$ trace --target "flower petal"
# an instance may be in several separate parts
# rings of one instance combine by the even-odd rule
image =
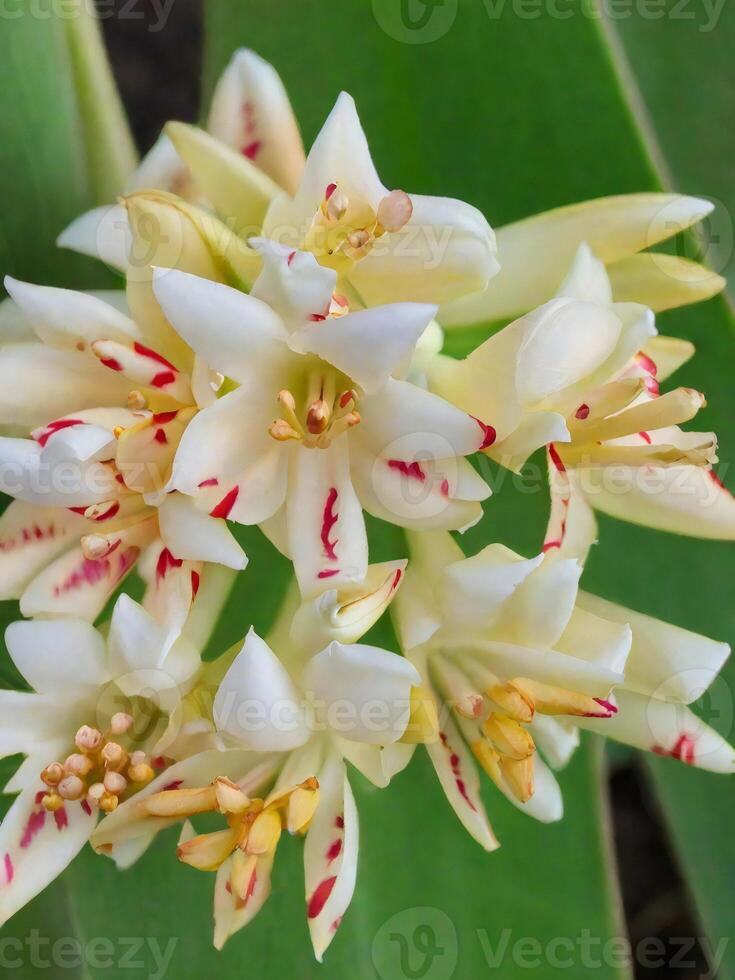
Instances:
[[[639,303],[658,312],[706,300],[719,293],[725,288],[726,279],[700,264],[679,256],[660,252],[652,253],[644,252],[625,257],[611,264],[608,271],[616,300]]]
[[[128,257],[132,241],[125,207],[119,204],[102,206],[89,211],[74,220],[58,237],[56,243],[58,247],[65,248],[100,260],[113,269],[124,273],[128,264]]]
[[[302,700],[298,690],[283,666],[269,646],[251,628],[241,649],[221,682],[214,701],[213,714],[218,730],[225,732],[241,745],[257,751],[289,751],[306,743],[309,734]]]
[[[378,392],[389,377],[408,361],[417,342],[436,312],[436,307],[413,303],[398,303],[350,313],[340,318],[329,318],[306,325],[292,334],[289,343],[291,349],[303,353],[310,353],[335,366],[369,393]]]
[[[599,720],[585,718],[575,719],[580,726],[633,747],[676,758],[690,765],[714,772],[735,773],[735,749],[720,735],[685,706],[625,690],[617,690],[616,695],[618,711],[611,719]]]
[[[43,507],[23,501],[12,501],[0,517],[0,599],[19,598],[31,579],[65,550],[78,540],[87,527],[86,522],[78,515],[59,507]]]
[[[248,380],[256,372],[266,371],[268,377],[276,371],[286,349],[280,342],[286,337],[285,327],[279,317],[261,301],[228,286],[173,269],[157,269],[154,276],[154,292],[164,312],[179,334],[210,367],[241,382]]]
[[[69,802],[53,814],[45,811],[35,800],[41,781],[20,792],[0,826],[0,923],[4,924],[10,917],[40,892],[66,868],[88,840],[93,829],[96,817],[93,813],[87,813],[78,802]]]
[[[311,658],[304,669],[301,679],[302,686],[308,696],[312,697],[327,725],[337,734],[346,739],[380,745],[390,744],[399,740],[405,731],[409,719],[411,688],[420,684],[420,677],[415,667],[404,658],[379,648],[362,644],[343,645],[334,640],[329,646]]]
[[[262,171],[251,163],[248,157],[197,127],[179,122],[168,122],[165,131],[196,181],[197,186],[219,214],[241,234],[248,234],[260,228],[270,202],[280,192],[280,188]]]
[[[581,608],[602,618],[618,623],[630,625],[632,632],[632,645],[626,668],[626,688],[642,694],[649,694],[667,701],[674,700],[689,704],[703,695],[719,674],[730,653],[730,647],[726,644],[629,609],[580,590],[578,601]]]
[[[113,377],[110,372],[84,354],[76,351],[52,349],[39,342],[6,344],[0,351],[0,420],[30,428],[84,409],[107,405],[125,405],[131,385],[122,378]]]
[[[707,216],[713,207],[709,201],[674,194],[643,193],[606,197],[558,208],[497,229],[497,245],[502,268],[489,287],[482,293],[459,300],[440,312],[439,321],[445,327],[509,318],[544,303],[555,293],[567,272],[578,247],[583,241],[607,265],[669,238]]]
[[[245,569],[248,558],[228,528],[224,520],[215,518],[201,512],[193,499],[182,494],[174,493],[168,495],[158,509],[161,537],[175,556],[188,560],[216,562],[235,569]]]
[[[383,303],[406,301],[429,303],[446,303],[468,294],[481,292],[499,269],[494,233],[480,211],[463,201],[447,198],[411,195],[412,216],[400,231],[387,233],[378,240],[374,249],[350,271],[349,278],[365,302],[371,306]]]
[[[250,49],[237,49],[221,76],[213,94],[207,127],[213,136],[240,152],[290,194],[295,193],[303,171],[305,155],[297,123],[282,81],[273,67]]]
[[[587,467],[580,471],[580,477],[591,505],[602,512],[619,519],[673,533],[716,540],[735,540],[735,501],[732,495],[719,481],[713,471],[693,465],[649,466],[644,468],[615,465],[609,474],[605,466]]]
[[[139,554],[155,531],[150,522],[144,522],[127,533],[121,532],[121,545],[104,557],[97,559],[86,558],[80,548],[75,548],[52,563],[31,582],[22,595],[20,602],[21,612],[27,616],[70,616],[93,621],[99,615],[110,596],[136,563]]]
[[[263,268],[251,291],[251,295],[264,302],[279,314],[290,330],[297,329],[316,317],[327,316],[337,281],[337,275],[334,270],[321,266],[311,253],[293,249],[266,238],[252,238],[249,243],[263,256]]]
[[[98,631],[87,621],[71,619],[47,621],[19,621],[9,624],[5,634],[7,648],[13,662],[31,687],[39,694],[79,697],[79,687],[101,687],[110,677],[104,640]]]
[[[131,319],[93,294],[66,289],[31,284],[6,276],[4,282],[6,288],[40,339],[45,343],[60,349],[79,350],[100,339],[116,340],[122,342],[140,339],[140,333]]]
[[[316,959],[321,961],[351,900],[356,882],[359,828],[357,811],[344,764],[335,753],[331,753],[318,775],[320,794],[319,804],[309,828],[304,845],[304,866],[308,924]]]
[[[289,483],[287,501],[288,547],[302,594],[305,598],[318,594],[326,587],[333,588],[363,580],[367,570],[367,540],[362,509],[352,486],[348,442],[343,436],[326,449],[311,449],[296,447],[290,460]]]

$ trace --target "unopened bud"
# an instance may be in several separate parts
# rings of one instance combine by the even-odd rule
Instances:
[[[104,812],[109,813],[115,810],[118,805],[118,800],[117,796],[111,793],[104,793],[99,802],[99,806]]]

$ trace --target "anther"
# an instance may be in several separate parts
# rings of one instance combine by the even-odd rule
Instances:
[[[133,716],[124,712],[118,712],[112,716],[110,724],[110,729],[113,735],[117,736],[126,733],[130,728],[134,721]]]
[[[47,766],[40,775],[41,780],[49,787],[53,787],[57,785],[64,776],[64,766],[57,762],[55,762]]]
[[[92,752],[98,749],[102,741],[102,734],[96,729],[84,724],[77,732],[75,738],[75,744],[81,752]]]
[[[75,775],[67,775],[61,780],[55,790],[62,799],[74,801],[80,799],[86,791],[86,787],[82,779]]]

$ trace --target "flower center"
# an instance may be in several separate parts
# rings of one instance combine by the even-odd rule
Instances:
[[[432,671],[438,685],[451,707],[463,736],[483,769],[496,784],[510,791],[521,802],[528,802],[534,791],[534,759],[536,748],[533,737],[527,726],[533,721],[535,714],[609,718],[617,712],[615,705],[608,701],[522,677],[505,682],[474,659],[463,657],[461,667],[452,659],[442,656],[432,659]]]
[[[281,442],[292,440],[300,441],[305,448],[328,448],[336,438],[361,421],[360,415],[356,410],[357,396],[355,390],[350,388],[337,392],[336,374],[330,369],[318,369],[311,372],[308,378],[305,397],[300,404],[288,389],[281,390],[277,397],[281,414],[269,427],[268,431],[272,438]]]
[[[112,812],[120,801],[138,790],[155,776],[155,770],[163,767],[165,760],[158,758],[151,761],[143,751],[131,750],[130,735],[134,722],[133,716],[123,712],[118,712],[111,717],[109,729],[104,733],[91,726],[83,725],[75,735],[75,752],[68,756],[64,762],[52,761],[39,776],[48,789],[41,799],[41,805],[49,812],[56,812],[68,801],[78,801],[88,812],[97,807],[107,813]],[[126,749],[123,741],[129,743]]]
[[[250,798],[237,784],[224,777],[217,777],[208,787],[167,790],[150,796],[140,804],[150,816],[182,819],[208,812],[218,812],[226,818],[227,829],[197,835],[180,843],[177,852],[179,860],[200,870],[217,870],[227,859],[232,858],[229,887],[238,908],[243,908],[253,893],[258,879],[259,862],[272,863],[283,829],[293,834],[306,832],[319,800],[319,784],[315,777],[281,791],[274,791],[267,799]]]
[[[348,195],[337,183],[330,183],[325,190],[325,194],[301,246],[302,250],[312,252],[321,264],[343,273],[371,252],[377,239],[386,233],[400,230],[411,218],[413,207],[409,196],[401,190],[393,190],[379,202],[376,213],[368,202],[356,195]]]

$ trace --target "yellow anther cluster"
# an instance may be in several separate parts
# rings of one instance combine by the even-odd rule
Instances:
[[[265,799],[249,798],[238,785],[225,777],[217,777],[209,787],[167,790],[154,794],[140,803],[147,814],[158,817],[187,818],[204,812],[218,812],[227,818],[227,829],[199,835],[179,844],[177,855],[181,861],[200,870],[211,871],[217,869],[232,856],[230,886],[237,901],[244,904],[252,891],[256,877],[258,860],[272,861],[283,830],[293,834],[305,832],[318,805],[319,787],[316,778],[312,777],[285,790],[275,791]]]

